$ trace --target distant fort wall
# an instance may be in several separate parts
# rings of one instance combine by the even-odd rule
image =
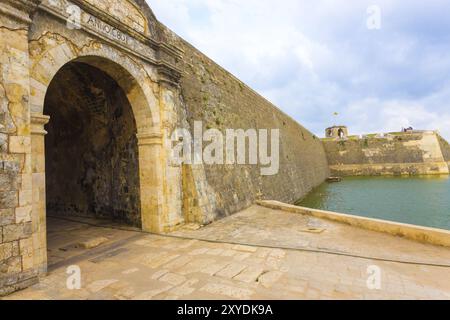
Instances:
[[[363,176],[386,175],[422,175],[449,174],[450,146],[436,131],[410,131],[396,133],[366,135],[362,136],[333,136],[323,139],[331,174],[339,176]]]

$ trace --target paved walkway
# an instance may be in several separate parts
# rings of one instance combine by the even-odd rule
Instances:
[[[379,233],[364,230],[324,220],[254,206],[240,213],[201,229],[187,227],[166,237],[110,228],[100,228],[80,223],[49,219],[53,230],[51,234],[51,272],[37,285],[8,297],[8,299],[409,299],[450,299],[450,266],[450,249],[422,244]],[[67,265],[78,265],[81,271],[82,286],[80,290],[67,290]],[[369,270],[381,270],[381,290],[369,290],[367,283]],[[81,249],[76,244],[104,236],[105,243],[95,249]],[[399,260],[408,263],[403,263],[383,260]]]

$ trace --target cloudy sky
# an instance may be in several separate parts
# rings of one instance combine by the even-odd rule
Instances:
[[[277,0],[147,0],[160,21],[191,43],[316,134],[323,136],[325,127],[335,124],[347,124],[353,134],[377,132],[397,131],[404,127],[412,126],[417,129],[437,129],[450,141],[450,2],[446,0],[431,0],[427,1],[409,0],[386,1],[378,0]],[[381,28],[377,29],[377,12],[372,9],[373,4],[381,10]],[[332,114],[339,113],[337,118]]]

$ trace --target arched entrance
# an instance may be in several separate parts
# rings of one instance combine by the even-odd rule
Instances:
[[[141,227],[139,180],[139,163],[136,125],[130,103],[120,86],[104,72],[85,63],[73,62],[67,64],[56,74],[47,91],[43,112],[52,119],[47,126],[48,133],[45,139],[47,216],[61,217],[74,216],[105,218],[122,222],[135,227]]]
[[[159,232],[163,226],[165,202],[164,198],[162,157],[163,151],[162,135],[159,126],[159,115],[152,92],[148,88],[149,78],[139,82],[137,75],[133,75],[122,66],[105,57],[88,55],[72,59],[52,70],[45,70],[51,77],[45,87],[45,94],[36,94],[31,100],[39,102],[40,108],[32,113],[32,136],[33,208],[40,220],[36,230],[40,251],[36,262],[44,272],[48,266],[47,243],[47,218],[52,217],[62,218],[79,217],[101,218],[119,222],[148,231]]]
[[[47,229],[48,259],[50,265],[59,260],[63,254],[82,241],[93,241],[93,239],[106,239],[103,228],[94,234],[83,229],[76,232],[67,230],[68,223],[63,219],[95,218],[104,223],[108,221],[141,228],[141,219],[138,146],[137,137],[137,130],[131,106],[124,92],[117,82],[100,69],[81,62],[70,62],[58,71],[47,90],[44,107],[44,114],[50,116],[50,121],[46,128],[48,133],[45,140]]]
[[[7,187],[8,197],[1,206],[0,210],[7,210],[7,223],[12,225],[8,245],[17,249],[10,259],[14,264],[7,272],[9,286],[14,289],[28,284],[47,270],[47,217],[54,215],[66,216],[79,215],[112,218],[155,233],[171,230],[184,222],[182,214],[182,169],[170,164],[170,133],[179,125],[181,65],[183,51],[171,42],[145,2],[129,0],[105,1],[17,1],[1,1],[0,19],[3,28],[0,42],[3,71],[0,77],[0,103],[4,110],[0,116],[4,131],[0,135],[0,148],[3,155],[2,165],[12,182]],[[75,28],[67,23],[73,17],[79,20]]]

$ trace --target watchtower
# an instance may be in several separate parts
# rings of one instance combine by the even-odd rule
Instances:
[[[326,138],[346,138],[348,135],[348,128],[345,126],[332,126],[334,127],[327,128],[325,132]]]

